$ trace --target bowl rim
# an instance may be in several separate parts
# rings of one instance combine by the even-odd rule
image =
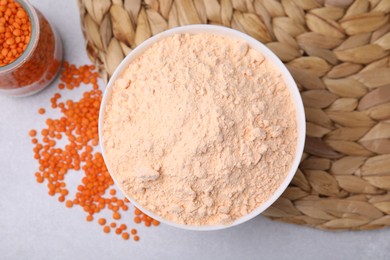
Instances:
[[[246,42],[252,48],[261,52],[264,57],[281,73],[290,94],[291,101],[295,106],[296,111],[297,133],[296,151],[293,162],[288,173],[273,195],[258,207],[251,212],[237,219],[228,225],[204,225],[200,226],[180,224],[166,219],[146,209],[131,197],[127,195],[111,173],[108,162],[106,163],[107,169],[115,183],[127,199],[136,207],[146,214],[162,223],[181,229],[201,231],[208,231],[224,229],[239,225],[252,219],[262,213],[274,203],[282,194],[288,186],[295,174],[300,162],[303,153],[306,131],[306,123],[303,103],[297,85],[286,67],[276,55],[267,47],[261,42],[246,34],[236,30],[221,26],[200,24],[198,25],[189,25],[178,27],[164,31],[144,41],[128,54],[117,67],[107,84],[101,103],[98,122],[98,132],[103,159],[106,161],[106,152],[103,140],[102,126],[103,124],[107,102],[112,91],[112,87],[115,81],[120,77],[127,67],[147,49],[152,45],[162,39],[178,34],[197,34],[201,33],[217,35]]]

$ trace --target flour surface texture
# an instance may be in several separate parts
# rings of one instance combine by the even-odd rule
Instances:
[[[180,224],[201,225],[229,224],[257,208],[273,195],[288,174],[294,158],[297,140],[296,110],[281,74],[261,53],[252,49],[244,42],[210,34],[178,34],[161,40],[153,45],[134,61],[114,83],[112,93],[106,106],[102,132],[104,145],[106,149],[106,162],[111,173],[128,196],[132,198],[145,208],[163,218]]]

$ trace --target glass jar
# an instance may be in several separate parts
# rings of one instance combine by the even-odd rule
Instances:
[[[31,25],[31,33],[30,40],[24,52],[15,60],[9,64],[0,67],[0,94],[12,96],[26,96],[34,94],[42,90],[50,84],[56,76],[60,70],[63,56],[62,42],[57,32],[44,16],[27,1],[21,0],[16,0],[28,14]]]

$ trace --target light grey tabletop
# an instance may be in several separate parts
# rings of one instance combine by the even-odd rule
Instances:
[[[41,106],[49,107],[51,97],[57,88],[51,87],[38,94],[30,97],[17,99],[0,96],[0,253],[0,259],[390,259],[390,229],[360,232],[326,232],[305,227],[273,222],[261,216],[237,227],[222,231],[204,232],[183,231],[163,225],[156,228],[147,228],[137,227],[141,235],[141,239],[138,243],[123,240],[114,234],[105,235],[97,223],[86,223],[85,214],[80,208],[68,209],[54,198],[48,196],[45,185],[38,185],[35,181],[34,173],[38,163],[33,159],[32,146],[27,135],[30,128],[41,129],[44,125],[44,116],[38,116],[37,111]],[[84,50],[84,41],[81,33],[76,0],[32,0],[31,2],[46,15],[49,20],[58,28],[65,46],[65,58],[72,63],[80,65],[90,63]],[[80,96],[80,91],[64,92],[65,99]],[[131,224],[132,214],[130,210],[126,216]]]

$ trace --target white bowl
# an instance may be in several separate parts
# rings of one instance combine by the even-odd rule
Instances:
[[[228,225],[215,225],[199,226],[178,224],[167,220],[151,212],[140,205],[132,198],[127,195],[122,189],[122,191],[132,204],[151,217],[163,223],[179,228],[190,230],[205,231],[223,229],[241,224],[255,217],[264,211],[278,199],[287,187],[294,175],[298,167],[303,151],[306,131],[305,126],[305,117],[303,105],[301,97],[297,87],[291,75],[287,69],[277,56],[263,44],[248,35],[232,29],[220,26],[208,25],[188,25],[171,29],[154,36],[145,41],[137,47],[128,55],[123,60],[116,69],[107,86],[101,104],[99,118],[99,138],[102,140],[102,128],[105,112],[105,107],[112,91],[112,86],[116,79],[121,76],[125,69],[148,48],[155,43],[167,37],[177,34],[182,34],[191,33],[189,34],[205,33],[212,34],[234,39],[238,39],[247,42],[250,47],[262,53],[269,62],[279,70],[283,77],[287,87],[289,89],[292,102],[296,107],[297,134],[296,153],[291,167],[286,177],[274,194],[266,201],[250,213],[241,217]],[[104,160],[105,158],[106,150],[102,141],[101,142],[100,143]],[[111,171],[107,165],[109,173]],[[121,189],[120,185],[117,186]]]

